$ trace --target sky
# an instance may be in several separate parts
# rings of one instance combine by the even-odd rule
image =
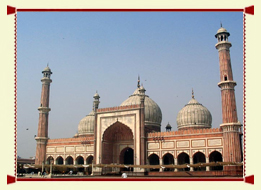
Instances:
[[[139,74],[141,82],[146,90],[146,94],[158,104],[161,109],[163,117],[161,130],[165,132],[165,127],[169,122],[173,130],[177,130],[176,118],[178,113],[191,99],[191,92],[193,87],[195,99],[208,108],[212,115],[212,128],[217,128],[222,122],[221,97],[220,88],[216,85],[219,81],[219,65],[218,52],[215,47],[217,40],[214,36],[220,27],[220,22],[230,33],[229,41],[233,44],[230,50],[234,80],[237,84],[235,91],[238,115],[239,121],[243,124],[243,12],[118,12],[82,12],[60,13],[36,12],[32,13],[24,12],[18,12],[17,17],[17,149],[17,155],[24,158],[35,156],[36,144],[34,137],[37,133],[39,114],[37,109],[40,105],[42,71],[48,64],[53,73],[51,77],[52,81],[50,91],[49,138],[68,138],[77,133],[78,125],[81,119],[92,111],[93,97],[97,90],[101,98],[99,108],[118,106],[132,94],[137,87],[137,80]]]

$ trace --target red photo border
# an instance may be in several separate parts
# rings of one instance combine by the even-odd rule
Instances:
[[[15,92],[15,104],[14,108],[15,114],[14,120],[15,124],[15,133],[14,131],[15,145],[14,155],[15,157],[14,176],[7,175],[7,184],[15,183],[17,181],[243,181],[246,183],[254,184],[254,175],[245,176],[246,168],[246,162],[245,158],[246,154],[245,147],[246,149],[245,128],[246,117],[245,114],[245,105],[246,101],[245,92],[245,84],[246,86],[245,77],[246,72],[245,69],[245,44],[246,40],[245,35],[246,30],[245,26],[246,22],[245,14],[254,15],[254,5],[240,9],[49,9],[29,8],[31,9],[18,8],[7,5],[7,15],[15,14],[14,24],[15,36],[14,56],[15,60],[14,67],[15,82],[14,80]],[[204,178],[200,179],[196,178],[164,178],[160,179],[140,178],[130,178],[126,179],[116,178],[79,178],[69,179],[39,178],[36,179],[32,178],[17,178],[16,176],[17,172],[16,169],[17,163],[16,164],[17,133],[17,16],[16,12],[162,12],[160,11],[169,12],[243,12],[243,74],[243,129],[244,133],[243,142],[244,149],[243,156],[243,166],[244,164],[243,177],[241,178]]]

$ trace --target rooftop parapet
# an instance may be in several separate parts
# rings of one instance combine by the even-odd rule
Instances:
[[[172,136],[178,135],[176,136],[183,135],[198,134],[202,134],[217,133],[222,132],[222,129],[220,128],[211,128],[209,129],[197,129],[181,130],[176,131],[160,132],[156,132],[148,133],[147,137],[150,138],[155,137],[159,137],[159,136],[163,137]]]

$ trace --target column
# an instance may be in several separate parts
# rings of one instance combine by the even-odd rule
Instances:
[[[159,158],[159,162],[160,166],[162,166],[163,161],[162,163],[162,158],[163,157]],[[160,172],[164,171],[162,167],[160,167],[160,171],[159,169]]]
[[[209,157],[206,157],[206,162],[208,165],[209,161]],[[209,166],[206,166],[206,171],[210,171],[210,170]]]
[[[193,157],[190,157],[190,164],[193,164]],[[193,167],[190,167],[190,171],[194,171]]]
[[[177,165],[178,165],[177,158],[174,158],[174,164]],[[176,173],[178,171],[176,167],[174,170]]]

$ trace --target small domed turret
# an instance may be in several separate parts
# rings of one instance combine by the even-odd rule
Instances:
[[[42,71],[44,79],[45,78],[49,78],[49,80],[52,73],[51,70],[47,64],[47,68],[46,66],[43,71]]]
[[[94,99],[93,103],[94,109],[95,112],[98,108],[100,102],[99,99],[100,97],[98,93],[97,94],[97,90],[93,97]]]
[[[170,124],[168,123],[166,127],[165,126],[166,130],[167,131],[171,131],[171,127],[172,128]]]
[[[93,97],[94,99],[98,99],[98,101],[100,97],[98,93],[96,92]]]
[[[220,30],[219,28],[216,35],[215,36],[218,40],[218,42],[228,41],[228,36],[229,38],[230,34],[226,29],[222,27],[222,23],[221,26]]]

